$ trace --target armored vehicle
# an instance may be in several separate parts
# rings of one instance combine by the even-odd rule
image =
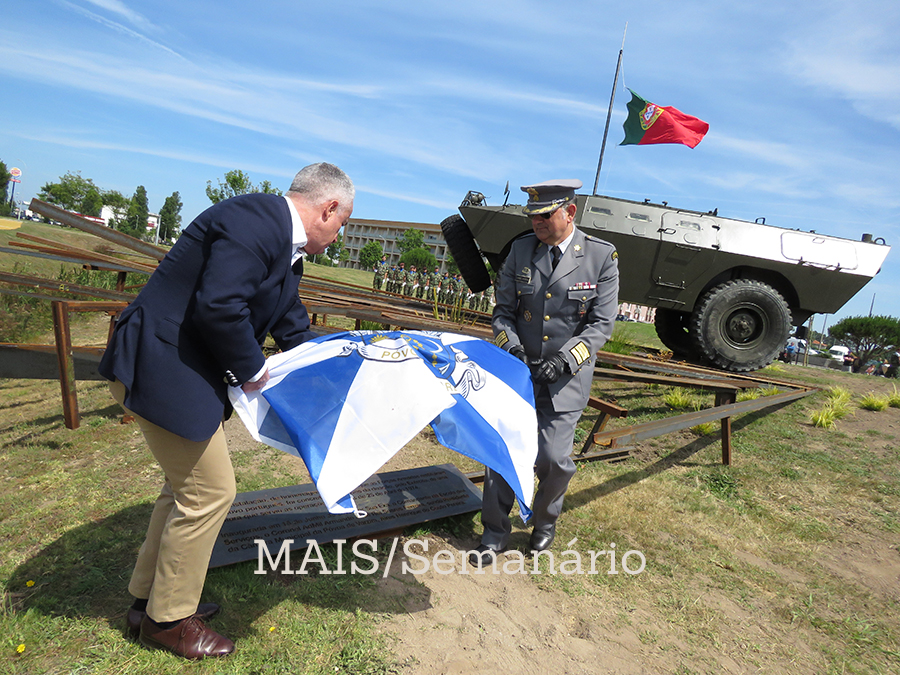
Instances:
[[[890,249],[882,239],[866,235],[859,241],[767,225],[763,219],[751,222],[721,217],[716,211],[702,212],[672,208],[666,203],[640,202],[598,195],[578,195],[577,226],[584,232],[614,244],[619,252],[620,301],[656,307],[655,327],[661,341],[679,357],[738,372],[758,369],[770,363],[783,349],[793,326],[801,326],[815,313],[835,313],[878,272]],[[460,215],[450,216],[441,223],[443,235],[469,287],[477,293],[492,283],[483,259],[498,273],[514,239],[532,231],[531,222],[519,205],[488,206],[482,194],[470,191],[459,208]]]

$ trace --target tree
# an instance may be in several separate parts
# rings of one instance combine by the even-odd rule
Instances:
[[[382,259],[380,258],[384,255],[382,247],[376,241],[370,241],[361,248],[359,252],[359,263],[362,268],[368,270],[372,270],[376,263]]]
[[[81,203],[79,210],[81,214],[94,217],[99,217],[103,206],[103,199],[99,191],[95,188],[90,188]]]
[[[180,194],[176,191],[171,196],[167,197],[163,206],[160,211],[159,242],[173,241],[181,225],[181,217],[180,212],[183,205],[180,199]]]
[[[111,228],[121,230],[125,222],[130,204],[130,200],[120,192],[115,190],[110,190],[101,192],[103,202],[103,206],[109,207],[112,212],[112,216],[108,220],[107,225]]]
[[[413,228],[407,230],[398,238],[397,243],[399,249],[402,254],[415,249],[423,248],[424,240],[424,233],[420,230]]]
[[[834,338],[836,342],[848,347],[860,359],[860,363],[864,364],[873,357],[880,357],[890,347],[900,344],[900,319],[887,316],[857,316],[842,319],[828,329],[829,335]]]
[[[349,259],[350,253],[344,248],[343,241],[343,234],[339,233],[335,241],[328,246],[325,253],[332,262],[332,264],[336,263],[339,264]]]
[[[446,255],[444,260],[447,271],[452,275],[460,274],[458,266],[455,260],[449,250]]]
[[[119,229],[124,232],[132,236],[139,238],[145,238],[147,234],[147,227],[149,212],[147,195],[144,186],[138,186],[129,206],[125,221]]]
[[[10,211],[10,206],[8,203],[8,186],[12,177],[7,167],[3,161],[0,161],[0,215],[8,215]]]
[[[61,176],[58,183],[47,183],[41,189],[38,196],[41,200],[54,204],[66,210],[78,212],[90,191],[100,192],[91,179],[85,179],[78,173],[67,172],[64,176]]]
[[[401,254],[400,261],[404,263],[407,269],[415,265],[418,270],[431,270],[438,265],[435,257],[428,249],[423,247],[414,249]]]
[[[224,181],[218,180],[219,187],[213,187],[211,181],[207,181],[206,194],[213,204],[238,195],[251,193],[282,194],[281,190],[272,186],[268,180],[262,181],[259,186],[254,186],[249,175],[239,169],[226,172]]]

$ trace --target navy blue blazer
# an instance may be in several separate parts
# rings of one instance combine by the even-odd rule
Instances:
[[[185,230],[134,301],[121,314],[98,370],[109,380],[119,379],[126,387],[125,406],[156,425],[194,442],[209,439],[230,409],[226,384],[242,385],[262,369],[265,359],[260,348],[269,332],[284,351],[313,338],[308,315],[297,294],[303,263],[291,266],[292,225],[289,208],[283,197],[269,194],[247,194],[221,202],[201,213]]]

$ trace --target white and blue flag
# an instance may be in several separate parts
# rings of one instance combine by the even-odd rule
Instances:
[[[239,388],[230,388],[231,403],[255,439],[302,458],[330,513],[358,512],[350,494],[430,423],[440,443],[498,472],[515,491],[523,520],[528,521],[534,485],[533,469],[537,451],[537,427],[532,383],[528,366],[493,344],[477,338],[445,332],[409,331],[356,331],[320,337],[268,359],[270,380],[262,390],[247,394]]]

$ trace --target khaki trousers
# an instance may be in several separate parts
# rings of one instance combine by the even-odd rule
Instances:
[[[141,547],[128,589],[134,597],[148,599],[147,614],[156,622],[179,620],[194,614],[199,603],[213,546],[236,494],[235,479],[222,424],[210,439],[202,442],[193,442],[165,430],[124,407],[125,386],[116,380],[109,385],[112,395],[127,413],[135,417],[152,453],[164,472],[165,482],[154,506],[144,543]]]

